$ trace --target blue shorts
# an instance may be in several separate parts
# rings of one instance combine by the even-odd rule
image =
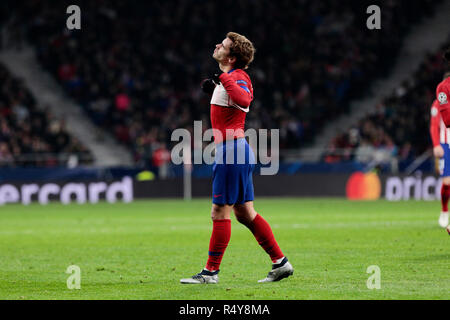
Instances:
[[[450,176],[450,148],[449,144],[442,144],[441,142],[441,145],[444,151],[444,155],[443,157],[439,159],[439,169],[441,177],[446,177]]]
[[[240,138],[232,141],[227,141],[223,143],[216,145],[215,161],[213,165],[213,182],[212,187],[213,191],[212,202],[219,205],[228,204],[228,205],[239,204],[254,200],[254,193],[252,175],[255,165],[255,158],[252,150],[244,138]]]

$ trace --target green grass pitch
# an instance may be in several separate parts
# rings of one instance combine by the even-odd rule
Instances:
[[[210,220],[210,199],[203,199],[186,202],[179,200],[163,200],[139,201],[129,204],[68,205],[52,204],[46,206],[32,205],[28,206],[8,205],[0,207],[0,299],[193,299],[197,300],[272,299],[450,299],[450,237],[437,223],[440,207],[439,202],[422,202],[414,201],[391,203],[386,201],[354,202],[337,199],[320,199],[266,198],[255,201],[255,208],[271,224],[278,243],[295,268],[294,276],[276,283],[258,284],[257,280],[265,277],[271,266],[270,260],[247,229],[233,218],[231,241],[222,262],[219,285],[181,285],[178,279],[198,273],[206,262],[212,224]],[[65,272],[70,264],[81,267],[81,290],[68,290],[66,282],[69,275]],[[379,265],[381,272],[381,289],[368,290],[366,282],[370,275],[366,271],[370,265]]]

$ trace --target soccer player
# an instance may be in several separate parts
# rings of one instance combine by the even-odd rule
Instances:
[[[438,102],[437,106],[443,122],[445,124],[446,128],[450,128],[450,105],[449,101],[450,93],[450,76],[446,73],[447,76],[444,76],[444,80],[437,86],[436,93],[436,98]],[[450,67],[450,47],[444,54],[444,59],[448,62]],[[443,222],[448,224],[448,212],[445,219],[444,217]],[[450,229],[448,226],[446,229],[450,235]],[[445,159],[445,153],[444,156]]]
[[[442,178],[441,199],[442,210],[438,222],[441,227],[446,228],[449,222],[448,204],[450,196],[450,129],[447,129],[439,113],[439,102],[436,98],[431,107],[430,128],[430,132],[433,145],[433,153],[436,158],[439,159],[439,170]],[[446,72],[444,75],[444,80],[450,76],[450,72]]]
[[[281,280],[293,274],[294,269],[282,252],[276,241],[270,226],[266,220],[255,211],[253,204],[254,197],[252,177],[255,160],[254,155],[245,138],[244,133],[245,118],[253,97],[253,87],[248,74],[244,71],[253,60],[255,49],[252,43],[244,36],[230,31],[221,43],[217,44],[212,56],[219,64],[220,73],[202,82],[202,90],[212,95],[210,113],[216,147],[215,162],[213,166],[213,191],[211,216],[213,224],[212,234],[210,239],[208,260],[203,270],[190,278],[179,280],[184,284],[217,284],[220,264],[230,239],[231,233],[231,211],[233,211],[238,221],[247,227],[253,234],[259,244],[266,252],[272,261],[272,269],[265,278],[257,282],[269,282]],[[245,161],[236,161],[236,155],[245,154]],[[233,161],[229,161],[227,154],[235,155]]]
[[[436,98],[439,103],[438,108],[443,121],[446,127],[449,128],[450,126],[450,105],[449,101],[450,91],[450,77],[444,77],[444,80],[437,86],[436,93]],[[444,58],[448,62],[450,67],[450,48],[445,51]]]

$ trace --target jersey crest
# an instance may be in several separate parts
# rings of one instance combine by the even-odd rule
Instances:
[[[442,104],[446,104],[448,102],[447,97],[447,96],[444,92],[440,92],[438,95],[438,100],[442,106]]]

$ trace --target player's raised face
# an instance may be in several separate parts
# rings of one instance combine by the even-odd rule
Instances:
[[[213,54],[213,58],[217,61],[220,62],[224,62],[229,56],[230,51],[230,47],[232,43],[231,39],[227,38],[225,38],[221,43],[217,44]]]

